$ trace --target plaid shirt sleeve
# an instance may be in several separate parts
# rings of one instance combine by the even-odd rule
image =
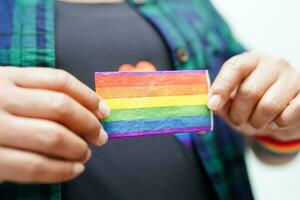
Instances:
[[[0,0],[0,65],[5,66],[41,66],[54,67],[55,62],[54,51],[54,32],[53,28],[54,0]],[[0,186],[0,200],[60,200],[60,184],[46,185],[26,185],[7,183],[2,183]]]
[[[49,185],[29,185],[31,184],[26,185],[7,183],[2,183],[4,184],[0,185],[0,189],[1,199],[6,200],[60,200],[60,186],[59,184]]]

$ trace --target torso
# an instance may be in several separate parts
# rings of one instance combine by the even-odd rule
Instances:
[[[126,199],[215,199],[215,194],[208,177],[194,149],[183,145],[173,135],[149,137],[131,139],[111,140],[102,148],[93,148],[93,157],[87,164],[87,172],[73,181],[63,184],[63,199]],[[139,60],[147,60],[154,64],[158,70],[173,70],[173,65],[168,50],[158,32],[125,3],[117,4],[98,4],[94,5],[65,3],[59,2],[56,6],[57,15],[56,30],[56,46],[57,66],[66,70],[73,74],[90,87],[94,88],[94,71],[116,71],[120,65],[126,63],[135,65]]]

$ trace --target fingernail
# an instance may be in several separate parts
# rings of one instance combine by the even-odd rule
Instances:
[[[221,101],[221,97],[218,95],[212,95],[208,100],[208,104],[207,106],[212,110],[218,110],[220,106]]]
[[[90,149],[89,148],[85,159],[84,162],[85,164],[89,159],[90,161],[91,155],[92,154]]]
[[[269,128],[272,129],[278,129],[280,127],[274,122],[273,122],[269,124]]]
[[[102,113],[98,110],[96,113],[96,114],[99,119],[103,119],[104,117]]]
[[[102,128],[101,127],[100,131],[97,143],[98,146],[101,146],[106,143],[108,139],[108,135],[106,131]]]
[[[76,163],[75,165],[74,163],[73,169],[73,173],[76,174],[81,174],[85,169],[84,165],[81,163]]]
[[[107,117],[110,113],[110,109],[108,105],[103,101],[105,100],[101,100],[99,103],[99,107],[98,105],[100,111],[104,117]]]

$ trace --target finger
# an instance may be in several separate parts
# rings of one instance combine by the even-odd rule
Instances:
[[[212,110],[217,110],[221,109],[223,105],[227,102],[235,88],[254,70],[257,64],[259,59],[258,54],[251,52],[247,52],[249,53],[244,53],[233,57],[227,61],[225,63],[220,71],[211,87],[210,92],[209,98],[208,105]]]
[[[249,120],[252,126],[258,129],[270,124],[284,109],[288,104],[295,96],[299,90],[299,86],[295,83],[297,83],[292,76],[287,76],[283,77],[280,77],[266,92],[262,97],[256,107],[255,110]]]
[[[84,166],[80,163],[71,162],[48,158],[34,153],[17,150],[4,147],[0,147],[0,180],[6,181],[10,181],[22,183],[55,183],[69,180],[74,178],[80,174],[84,171]]]
[[[88,156],[88,145],[78,136],[71,132],[67,129],[59,124],[53,122],[40,119],[36,119],[28,118],[17,117],[7,114],[6,115],[2,114],[0,121],[0,126],[3,130],[0,130],[0,146],[6,146],[12,148],[16,148],[34,152],[57,158],[80,161],[81,162],[85,160]]]
[[[67,94],[84,106],[93,112],[97,113],[102,116],[107,116],[110,112],[109,108],[104,101],[100,99],[98,95],[95,92],[85,85],[72,75],[62,70],[53,69],[45,68],[22,68],[21,70],[18,68],[10,68],[13,72],[9,74],[15,83],[17,85],[21,87],[41,89],[53,90],[62,92]]]
[[[232,103],[232,101],[230,100],[222,107],[223,108],[217,111],[214,111],[213,113],[221,118],[222,118],[222,121],[223,119],[226,123],[231,125],[231,123],[228,113]]]
[[[228,113],[231,106],[232,101],[228,101],[223,107],[222,110],[220,110],[213,113],[217,115],[220,117],[229,125],[235,130],[242,133],[247,136],[254,136],[252,135],[257,134],[257,130],[253,131],[250,125],[246,124],[238,125],[233,124],[230,119]]]
[[[282,128],[283,127],[292,127],[297,125],[300,124],[300,92],[289,104],[281,114],[274,122],[276,123],[276,125]]]
[[[240,86],[231,106],[230,111],[230,118],[232,122],[236,125],[240,125],[244,123],[248,120],[254,109],[259,100],[269,87],[277,80],[278,76],[274,71],[270,70],[272,68],[268,64],[264,64],[260,63],[257,67],[243,82]],[[266,69],[268,73],[266,77],[266,75]]]
[[[101,128],[99,120],[88,110],[70,97],[62,93],[51,91],[41,90],[37,89],[33,89],[19,88],[20,89],[15,89],[13,97],[7,99],[8,103],[4,107],[7,111],[15,115],[27,117],[40,118],[50,120],[54,120],[61,123],[67,127],[75,133],[83,137],[89,142],[93,144],[97,144],[99,139],[100,129]]]

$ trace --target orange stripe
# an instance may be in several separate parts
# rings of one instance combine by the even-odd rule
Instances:
[[[114,87],[118,86],[119,87],[142,86],[147,86],[168,85],[172,85],[201,84],[207,84],[207,78],[205,73],[185,72],[187,73],[176,73],[170,74],[156,73],[150,74],[152,73],[142,74],[129,74],[125,75],[121,74],[103,75],[96,75],[96,88],[105,87]]]
[[[142,87],[114,87],[96,88],[96,91],[98,95],[104,98],[125,98],[136,97],[167,96],[191,95],[198,94],[207,94],[208,90],[208,86],[205,84],[199,84],[195,85],[168,85],[164,86]]]
[[[286,151],[290,152],[294,151],[299,150],[300,146],[300,143],[299,145],[287,146],[281,146],[275,145],[271,143],[265,141],[261,141],[262,144],[267,147],[277,151],[282,151],[286,152]]]
[[[291,153],[296,152],[300,149],[297,148],[295,148],[293,149],[294,148],[288,149],[281,149],[274,147],[269,146],[265,144],[262,144],[265,148],[270,150],[274,152],[281,153]]]

